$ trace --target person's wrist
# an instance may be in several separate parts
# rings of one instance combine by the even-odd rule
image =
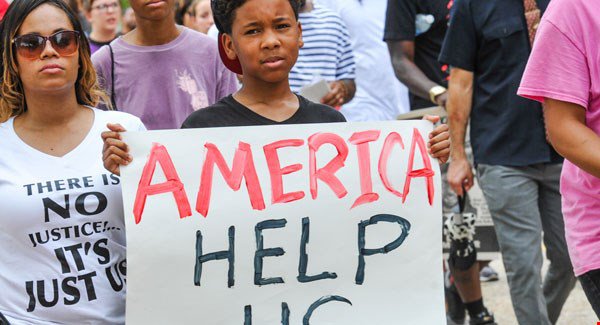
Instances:
[[[347,86],[345,81],[344,80],[340,80],[339,82],[341,89],[342,97],[342,101],[345,103],[347,99],[348,93],[348,86]]]
[[[441,95],[447,92],[447,90],[445,87],[438,85],[436,85],[429,89],[429,97],[431,102],[436,105],[439,105],[437,98]]]
[[[445,108],[447,97],[447,91],[435,97],[436,103],[437,105]]]
[[[453,161],[458,161],[467,160],[466,152],[465,152],[464,148],[457,148],[453,146],[452,145],[451,150],[450,159]]]

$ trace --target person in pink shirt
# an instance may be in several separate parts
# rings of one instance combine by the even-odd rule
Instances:
[[[600,37],[600,1],[578,0],[552,0],[544,16],[535,39],[533,50],[518,91],[518,95],[544,102],[544,116],[549,140],[557,151],[566,158],[562,171],[561,182],[562,205],[569,251],[574,269],[595,312],[600,319]]]

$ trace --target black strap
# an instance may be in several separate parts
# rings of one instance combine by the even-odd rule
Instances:
[[[115,92],[115,86],[114,88],[115,83],[114,81],[115,77],[115,73],[114,54],[113,49],[110,43],[108,45],[110,51],[111,63],[111,103],[114,110],[118,110],[117,105],[116,107]]]
[[[461,214],[464,213],[465,205],[466,201],[467,193],[465,189],[464,185],[462,186],[463,194],[462,196],[456,196],[458,197],[459,211]]]

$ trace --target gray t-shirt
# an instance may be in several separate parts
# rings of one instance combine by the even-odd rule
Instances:
[[[156,129],[177,129],[192,112],[215,103],[220,99],[234,92],[237,88],[236,76],[224,66],[219,56],[216,41],[202,34],[180,26],[182,32],[176,39],[166,44],[155,46],[138,46],[127,43],[120,37],[111,43],[114,55],[114,77],[111,72],[111,59],[109,47],[105,45],[91,57],[101,84],[110,95],[111,90],[111,78],[114,78],[116,109],[138,116],[149,130]]]

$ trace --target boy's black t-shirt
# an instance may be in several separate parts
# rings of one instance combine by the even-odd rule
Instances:
[[[217,127],[240,126],[267,125],[297,124],[342,122],[346,121],[343,115],[339,112],[328,106],[311,102],[303,97],[298,95],[299,101],[299,107],[295,114],[285,121],[277,122],[264,117],[251,110],[234,99],[231,94],[212,105],[194,112],[182,124],[181,128],[198,128]]]

